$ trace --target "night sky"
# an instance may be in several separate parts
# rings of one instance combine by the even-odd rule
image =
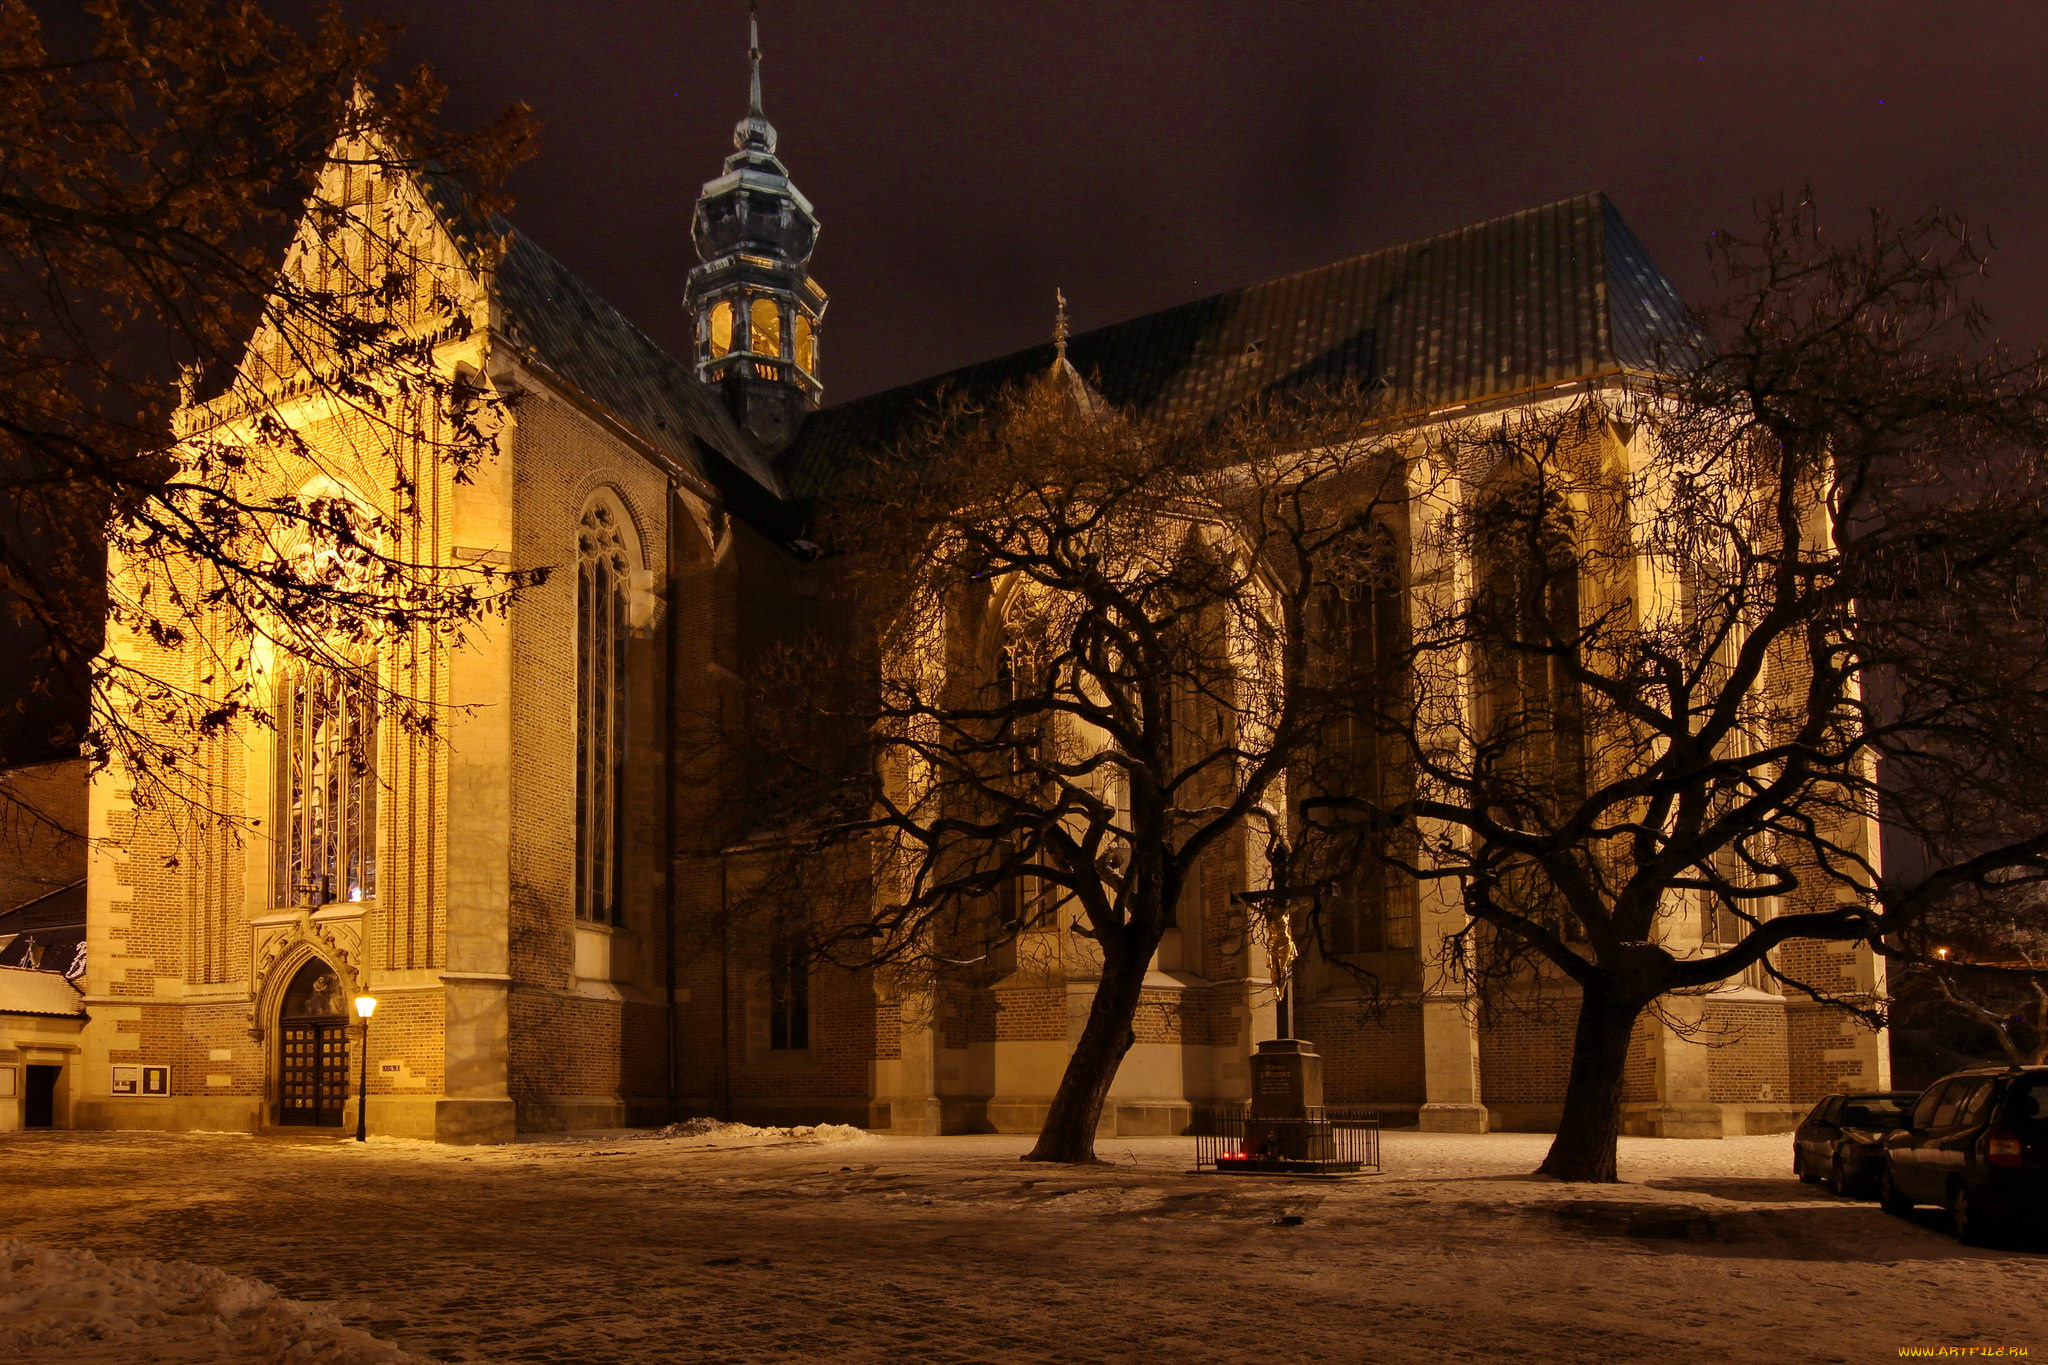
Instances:
[[[824,223],[813,270],[833,299],[823,337],[828,403],[1047,339],[1060,285],[1080,330],[1594,188],[1606,190],[1689,298],[1712,293],[1703,242],[1714,229],[1743,226],[1758,195],[1810,185],[1836,233],[1853,234],[1872,205],[1909,215],[1940,204],[1990,228],[1998,248],[1986,294],[2002,331],[2031,342],[2048,299],[2048,79],[2048,6],[2022,3],[1635,0],[1632,4],[1041,0],[763,0],[765,103],[785,161]],[[664,344],[684,354],[688,221],[699,184],[717,172],[745,98],[743,1],[528,3],[511,0],[349,0],[349,12],[404,23],[401,59],[430,62],[453,88],[458,120],[524,99],[544,120],[541,154],[516,175],[517,222]]]

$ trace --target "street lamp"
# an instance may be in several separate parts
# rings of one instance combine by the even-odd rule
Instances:
[[[357,1142],[367,1142],[366,1118],[367,1090],[367,1038],[369,1021],[377,1004],[376,998],[366,995],[359,995],[354,1000],[356,1011],[363,1023],[357,1132],[356,1137]]]

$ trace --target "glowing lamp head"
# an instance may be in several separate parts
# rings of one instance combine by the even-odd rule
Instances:
[[[356,1012],[360,1018],[367,1020],[371,1017],[378,1003],[375,998],[367,995],[356,996],[354,1001]]]
[[[1941,960],[1947,960],[1950,954],[1950,950],[1946,947],[1940,947],[1936,949],[1936,957]]]

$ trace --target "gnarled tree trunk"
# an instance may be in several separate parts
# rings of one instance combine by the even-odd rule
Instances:
[[[1617,1181],[1616,1154],[1627,1056],[1634,1024],[1649,1000],[1618,992],[1612,985],[1596,982],[1583,988],[1564,1107],[1556,1137],[1537,1172],[1564,1180],[1611,1183]]]
[[[1151,952],[1126,947],[1104,953],[1103,971],[1089,1011],[1087,1022],[1063,1073],[1035,1146],[1023,1159],[1033,1161],[1084,1163],[1095,1160],[1093,1145],[1100,1114],[1120,1064],[1135,1040],[1133,1025]]]

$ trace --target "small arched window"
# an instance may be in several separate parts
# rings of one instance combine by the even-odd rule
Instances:
[[[734,305],[729,301],[720,301],[710,311],[706,325],[706,340],[711,360],[721,358],[730,352],[733,344],[734,322]]]
[[[817,371],[816,339],[814,323],[808,314],[798,311],[794,320],[794,358],[797,365],[808,374],[815,376]]]
[[[276,749],[276,898],[279,905],[316,907],[339,902],[358,902],[375,898],[377,865],[377,784],[375,774],[377,719],[374,700],[332,670],[299,666],[288,671],[279,684],[273,717]]]
[[[754,354],[778,359],[783,357],[782,309],[776,300],[767,296],[756,296],[750,306],[749,321],[751,333],[750,349]]]
[[[579,530],[576,765],[577,777],[577,840],[574,896],[577,917],[601,923],[619,923],[623,888],[622,860],[628,592],[636,558],[622,510],[608,500],[598,500],[584,513]]]

